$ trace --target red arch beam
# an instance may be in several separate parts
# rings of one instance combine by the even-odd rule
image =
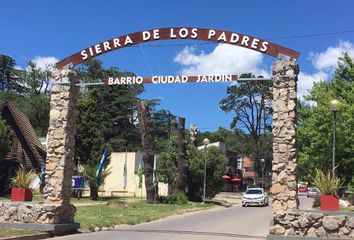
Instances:
[[[199,40],[216,42],[229,44],[246,48],[266,54],[277,58],[280,55],[285,55],[296,61],[299,56],[299,52],[262,39],[239,33],[220,30],[186,27],[173,27],[171,28],[163,28],[147,30],[119,36],[91,46],[80,51],[58,62],[55,66],[59,69],[80,64],[85,61],[100,55],[123,48],[147,42],[162,40],[173,40],[182,39]]]

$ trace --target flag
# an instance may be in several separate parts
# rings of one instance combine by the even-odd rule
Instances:
[[[45,162],[42,162],[40,166],[40,172],[41,170],[40,177],[40,184],[43,184],[45,180]]]
[[[96,184],[99,185],[100,185],[101,181],[100,175],[102,171],[104,165],[107,160],[108,156],[108,149],[106,146],[103,152],[102,157],[98,166],[96,173]]]
[[[140,160],[138,168],[138,170],[137,174],[139,179],[138,182],[138,187],[139,189],[142,188],[142,177],[143,173],[142,168],[142,161]]]
[[[125,157],[124,168],[123,173],[124,189],[128,188],[127,187],[127,151],[126,149]]]
[[[152,183],[154,187],[155,187],[157,183],[156,176],[156,155],[154,155],[154,159],[153,170],[153,174]]]

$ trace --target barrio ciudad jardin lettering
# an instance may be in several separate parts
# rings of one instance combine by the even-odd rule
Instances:
[[[82,60],[85,60],[90,58],[116,49],[121,48],[138,43],[157,40],[189,39],[203,40],[216,41],[222,43],[235,44],[233,45],[241,46],[263,52],[267,52],[268,48],[269,42],[260,39],[237,33],[223,31],[219,31],[211,29],[189,28],[170,28],[168,29],[156,29],[139,32],[119,37],[97,44],[85,49],[80,52]]]
[[[145,83],[162,84],[180,83],[195,82],[229,82],[237,80],[237,75],[227,74],[225,75],[205,75],[189,76],[185,75],[177,76],[154,76],[150,78],[145,78],[141,76],[136,76],[114,77],[110,77],[105,81],[105,85],[120,85],[141,84]]]

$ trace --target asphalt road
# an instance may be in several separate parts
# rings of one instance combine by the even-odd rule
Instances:
[[[95,240],[99,239],[112,240],[117,240],[121,239],[130,240],[147,240],[151,239],[156,240],[181,240],[190,239],[195,240],[200,239],[207,240],[244,239],[265,239],[268,232],[271,211],[271,207],[250,207],[244,208],[240,206],[226,208],[220,208],[199,212],[186,214],[181,216],[175,216],[165,219],[149,223],[132,226],[127,226],[111,231],[105,231],[92,233],[71,235],[62,237],[53,238],[57,240]]]
[[[207,240],[246,239],[250,240],[261,239],[266,239],[269,229],[269,225],[271,214],[271,207],[247,207],[236,206],[228,208],[219,208],[198,212],[190,213],[180,216],[173,216],[165,219],[143,224],[132,226],[123,226],[117,230],[71,235],[62,237],[54,238],[56,240],[97,240],[101,239],[108,240],[118,240],[122,239],[127,240],[187,240]],[[313,199],[309,199],[304,196],[299,196],[300,202],[300,209],[310,209]]]

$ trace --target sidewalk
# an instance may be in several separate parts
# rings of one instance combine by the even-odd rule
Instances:
[[[238,193],[222,192],[218,194],[214,197],[214,200],[219,201],[226,202],[227,204],[234,205],[241,205],[242,193]]]

